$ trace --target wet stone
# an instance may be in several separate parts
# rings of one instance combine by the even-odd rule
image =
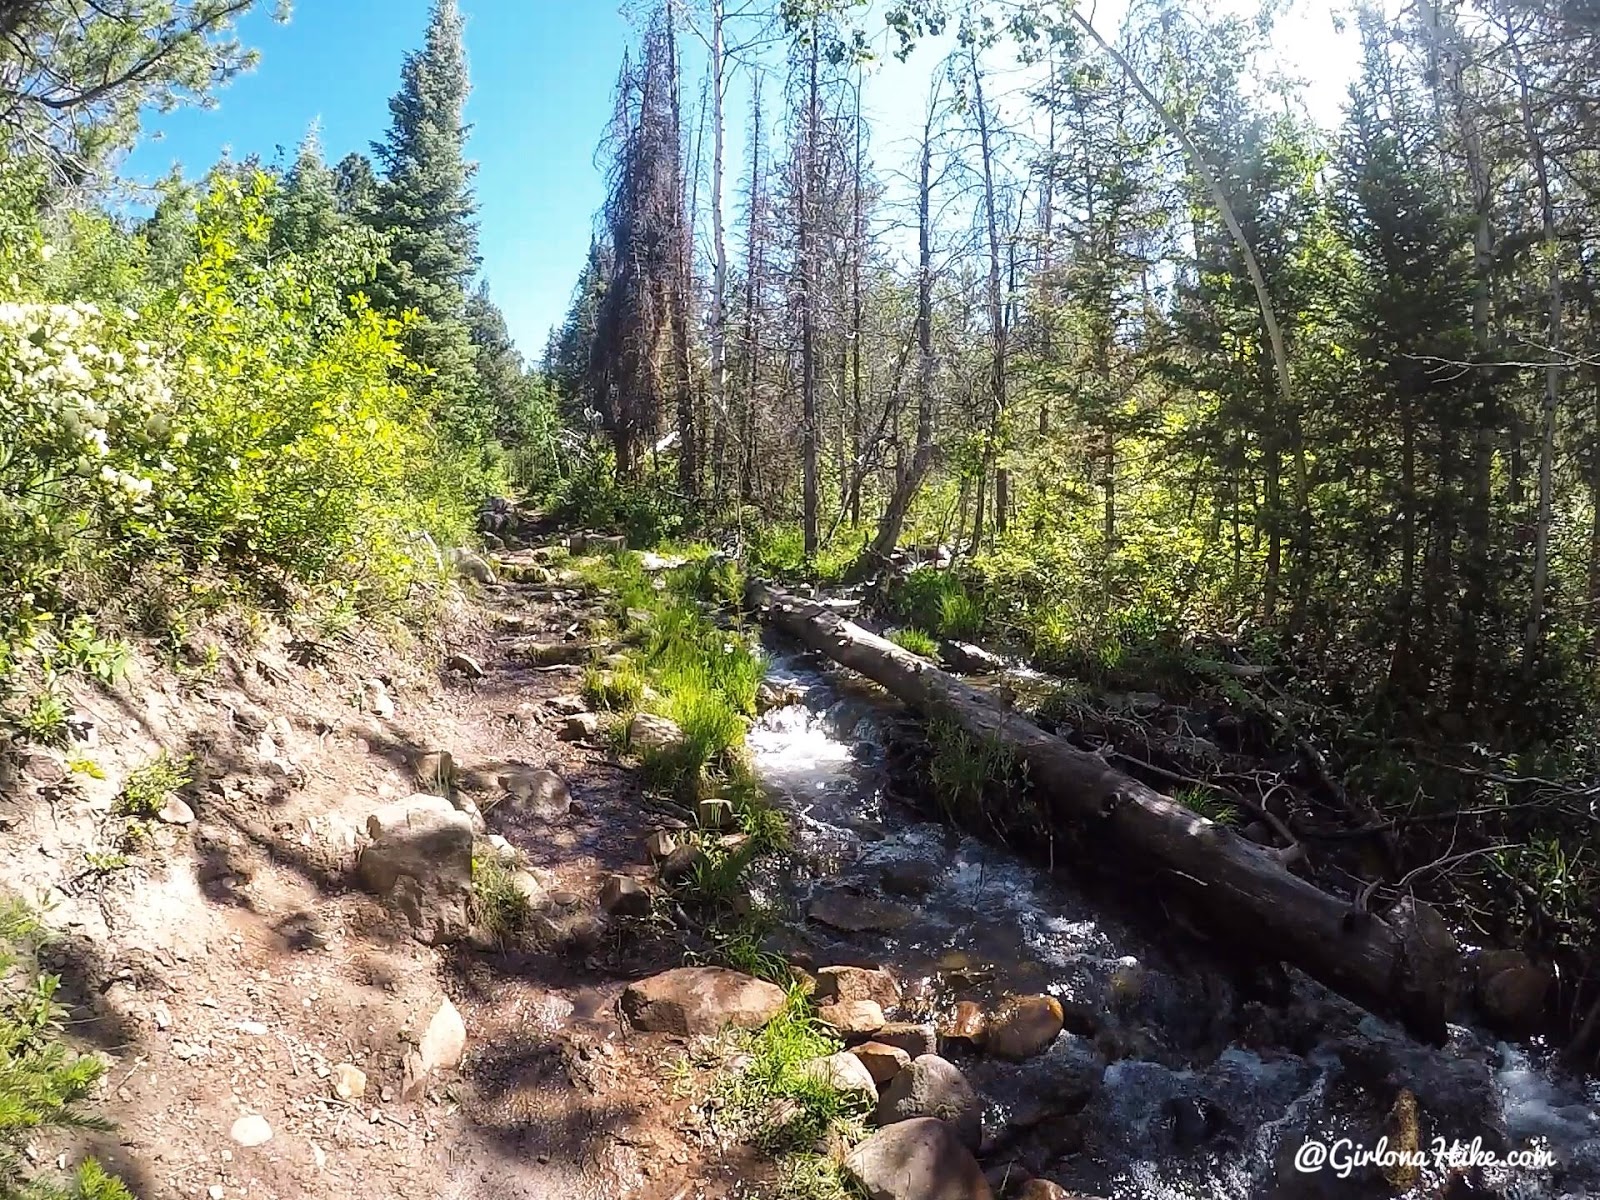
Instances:
[[[873,1041],[903,1050],[913,1059],[922,1055],[936,1053],[938,1046],[938,1034],[935,1026],[929,1023],[905,1022],[891,1022],[883,1025],[872,1037]]]
[[[807,911],[809,919],[846,932],[890,932],[904,928],[915,919],[915,912],[905,906],[844,891],[830,891],[812,900]]]
[[[1036,995],[1011,998],[989,1017],[984,1043],[988,1052],[999,1057],[1015,1060],[1031,1058],[1045,1050],[1063,1030],[1063,1013],[1060,1003],[1052,996]]]
[[[880,1130],[856,1146],[844,1161],[845,1174],[862,1187],[870,1200],[993,1200],[993,1193],[972,1153],[945,1121],[926,1118],[906,1120]]]
[[[824,966],[818,970],[815,997],[819,1003],[853,1000],[869,1000],[878,1004],[881,1009],[892,1010],[901,1002],[901,989],[893,977],[883,969],[846,966]]]

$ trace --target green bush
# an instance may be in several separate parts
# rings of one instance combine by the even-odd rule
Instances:
[[[133,1200],[127,1188],[92,1161],[83,1163],[69,1180],[55,1180],[37,1175],[26,1154],[33,1136],[47,1131],[106,1131],[110,1125],[85,1110],[104,1072],[104,1063],[92,1055],[75,1055],[61,1040],[65,1014],[55,998],[60,978],[38,973],[32,958],[43,935],[40,926],[20,904],[0,903],[0,974],[8,979],[0,996],[0,1196],[45,1200]]]
[[[970,594],[961,578],[953,573],[928,567],[918,567],[897,583],[890,594],[889,607],[899,618],[936,637],[965,638],[976,636],[982,629],[984,618],[982,605]]]
[[[171,796],[191,782],[189,771],[191,761],[187,756],[175,759],[163,751],[148,763],[130,772],[116,801],[115,810],[118,815],[147,819],[156,817]]]

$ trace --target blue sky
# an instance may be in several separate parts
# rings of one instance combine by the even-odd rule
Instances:
[[[604,195],[594,149],[610,117],[616,71],[634,32],[614,0],[458,0],[467,19],[466,37],[473,82],[467,117],[474,127],[468,153],[477,162],[483,270],[525,356],[541,356],[547,333],[562,318],[588,249],[595,211]],[[219,93],[216,108],[149,115],[146,140],[133,152],[123,172],[135,181],[155,182],[179,162],[191,178],[200,175],[224,153],[290,156],[312,121],[318,121],[329,162],[379,139],[389,124],[387,101],[398,85],[402,57],[421,42],[430,0],[295,0],[292,21],[279,26],[262,10],[243,22],[242,37],[261,52],[260,66]],[[931,73],[949,48],[949,37],[920,47],[905,65],[886,58],[873,68],[864,91],[864,108],[872,125],[872,163],[894,197],[896,176],[912,165],[911,135],[920,125]],[[1329,0],[1300,0],[1276,28],[1277,57],[1310,81],[1306,105],[1320,121],[1333,122],[1356,57],[1353,37],[1333,37]],[[742,78],[730,88],[727,150],[730,235],[736,242],[749,86]],[[999,52],[996,94],[1005,119],[1016,121],[1026,80]],[[692,130],[705,54],[685,35],[685,126]],[[781,77],[766,86],[768,120],[774,119]],[[1105,11],[1099,23],[1109,33],[1116,21]],[[1254,0],[1218,0],[1224,6],[1249,6]]]
[[[613,80],[630,31],[611,0],[462,0],[474,87],[467,114],[474,126],[469,154],[477,161],[484,270],[525,355],[539,356],[549,327],[560,319],[587,252],[591,218],[602,197],[601,178],[593,167],[594,149],[610,111]],[[147,121],[148,135],[123,168],[129,177],[151,183],[180,161],[189,176],[201,174],[229,147],[236,158],[255,152],[270,160],[279,145],[289,157],[312,121],[320,119],[325,150],[330,162],[379,138],[388,126],[388,99],[398,86],[402,56],[422,41],[429,0],[297,0],[291,22],[281,27],[259,12],[244,22],[243,38],[261,51],[260,67],[219,93],[217,108],[152,115]]]

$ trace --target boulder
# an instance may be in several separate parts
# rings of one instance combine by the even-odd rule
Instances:
[[[890,1125],[923,1117],[935,1117],[948,1124],[963,1145],[975,1153],[981,1142],[981,1101],[962,1072],[950,1062],[936,1055],[923,1055],[916,1058],[881,1091],[874,1119],[880,1125]]]
[[[583,553],[593,555],[618,554],[627,550],[627,537],[620,535],[588,535],[583,542]]]
[[[847,1000],[822,1005],[817,1011],[817,1020],[832,1028],[847,1039],[859,1039],[869,1037],[885,1025],[884,1014],[878,1004],[869,1000]]]
[[[873,1040],[856,1046],[847,1052],[858,1058],[866,1068],[876,1084],[881,1086],[889,1082],[911,1062],[911,1055],[904,1049]]]
[[[565,693],[553,697],[545,702],[550,712],[556,715],[565,716],[579,715],[587,711],[588,705],[583,696],[573,693]]]
[[[157,820],[164,824],[179,826],[186,826],[194,823],[195,815],[191,807],[182,799],[176,796],[168,796],[157,815]]]
[[[1062,1031],[1065,1018],[1060,1003],[1051,995],[1036,995],[1010,998],[989,1017],[984,1045],[988,1052],[1000,1057],[1018,1061],[1032,1057],[1044,1051]]]
[[[601,890],[600,903],[603,910],[612,916],[643,917],[650,915],[652,905],[651,896],[646,888],[636,880],[625,875],[615,874],[607,879]]]
[[[630,721],[627,730],[628,746],[636,753],[660,752],[677,746],[683,742],[684,734],[680,727],[670,719],[651,713],[637,712]]]
[[[566,782],[554,771],[519,768],[501,776],[499,782],[506,791],[508,804],[542,821],[553,822],[566,817],[571,809],[572,799]]]
[[[367,834],[371,842],[362,850],[356,870],[364,887],[394,904],[407,919],[419,939],[433,945],[459,938],[467,934],[472,887],[473,826],[471,819],[442,797],[420,794],[380,807],[367,817]]]
[[[887,972],[881,969],[845,965],[823,967],[818,970],[815,998],[820,1004],[832,1001],[871,1000],[884,1010],[892,1010],[901,1003],[901,991],[895,979]]]
[[[730,1026],[751,1029],[761,1027],[785,1007],[786,993],[775,984],[726,968],[701,966],[677,968],[630,985],[623,993],[620,1007],[637,1029],[687,1036],[717,1033]]]
[[[943,1120],[924,1118],[902,1121],[880,1130],[856,1146],[844,1160],[843,1171],[864,1190],[870,1200],[994,1200],[992,1191],[972,1153]]]
[[[911,923],[915,916],[914,911],[904,906],[844,891],[829,891],[815,898],[808,907],[807,914],[810,919],[846,932],[887,932],[901,929]]]
[[[801,1065],[800,1074],[845,1094],[865,1097],[869,1102],[875,1104],[878,1098],[877,1084],[869,1070],[860,1058],[850,1053],[838,1053],[813,1059]]]
[[[938,1037],[936,1027],[929,1023],[903,1022],[891,1022],[885,1024],[873,1035],[872,1040],[878,1043],[903,1050],[913,1059],[925,1055],[936,1054],[938,1047]]]

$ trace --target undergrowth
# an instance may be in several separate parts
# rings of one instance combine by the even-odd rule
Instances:
[[[496,855],[486,854],[472,858],[472,887],[474,907],[478,922],[501,943],[511,940],[526,929],[533,916],[533,908],[529,897],[517,884],[514,871]]]
[[[129,772],[115,803],[114,811],[121,816],[148,819],[156,818],[169,798],[191,782],[190,767],[192,761],[189,756],[174,757],[163,751],[148,763]]]
[[[41,1174],[33,1167],[33,1140],[41,1131],[107,1131],[112,1127],[85,1108],[104,1074],[104,1063],[98,1057],[73,1053],[62,1040],[65,1012],[55,999],[61,979],[38,972],[34,957],[44,935],[38,921],[18,903],[0,904],[0,976],[7,980],[0,992],[0,1196],[42,1200],[132,1200],[132,1192],[91,1160],[81,1164],[69,1179],[55,1179]]]
[[[888,639],[909,652],[927,658],[936,658],[939,650],[938,642],[930,635],[917,628],[908,626],[892,630],[886,635]]]

